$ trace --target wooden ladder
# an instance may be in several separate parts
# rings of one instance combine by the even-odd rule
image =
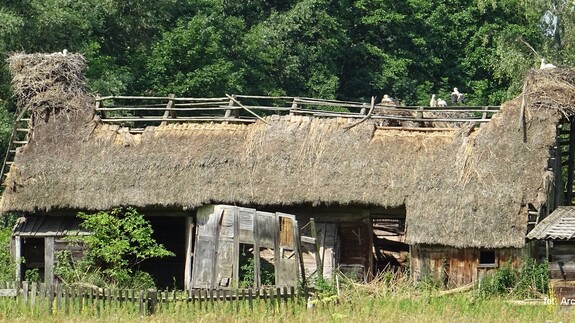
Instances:
[[[13,164],[15,155],[19,147],[25,146],[28,142],[28,135],[30,131],[29,124],[30,118],[25,118],[21,115],[17,117],[14,123],[9,142],[0,174],[5,177],[9,171],[11,165]]]

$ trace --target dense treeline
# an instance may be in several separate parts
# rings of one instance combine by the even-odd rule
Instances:
[[[432,92],[446,98],[454,86],[466,94],[470,104],[496,104],[517,95],[525,70],[538,66],[539,58],[519,38],[529,43],[543,56],[557,65],[569,66],[575,58],[573,1],[561,0],[298,0],[156,0],[33,0],[11,1],[3,0],[0,9],[0,51],[6,55],[14,51],[41,52],[71,51],[84,53],[89,62],[88,78],[90,89],[99,94],[158,95],[172,93],[181,96],[220,96],[226,93],[307,96],[368,101],[371,96],[380,97],[386,93],[410,105],[427,103]],[[9,88],[9,76],[3,61],[0,71],[0,104],[7,108],[0,113],[0,125],[5,125],[9,117],[6,112],[14,109]]]

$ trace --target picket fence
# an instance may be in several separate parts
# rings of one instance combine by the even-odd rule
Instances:
[[[44,307],[51,313],[96,313],[118,310],[147,315],[184,308],[193,311],[207,311],[223,305],[231,309],[248,309],[253,311],[255,304],[272,309],[298,307],[305,303],[304,293],[294,288],[265,287],[258,289],[247,288],[234,290],[214,289],[196,289],[187,291],[177,290],[160,290],[152,289],[144,290],[100,288],[72,285],[57,284],[47,285],[43,283],[30,283],[25,281],[21,283],[0,283],[0,298],[13,298],[26,306],[37,307]]]

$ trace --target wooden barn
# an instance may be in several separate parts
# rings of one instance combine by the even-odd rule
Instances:
[[[509,261],[516,265],[527,246],[526,233],[559,205],[566,205],[560,154],[566,138],[560,127],[569,119],[573,90],[566,70],[531,71],[523,95],[498,107],[472,107],[444,108],[379,106],[369,103],[287,97],[229,96],[217,98],[144,97],[92,97],[83,87],[83,73],[86,63],[81,55],[16,54],[8,59],[13,76],[13,89],[20,102],[12,143],[5,167],[4,189],[0,209],[4,213],[17,213],[26,218],[59,218],[67,222],[78,213],[132,206],[144,213],[153,225],[156,239],[177,256],[142,264],[160,284],[191,288],[203,286],[232,286],[238,282],[238,256],[247,249],[258,263],[266,261],[275,266],[275,284],[294,284],[294,275],[330,277],[336,269],[366,282],[379,271],[409,269],[416,280],[430,274],[450,285],[460,285],[476,280],[482,273]],[[46,242],[43,268],[54,266]],[[24,248],[18,243],[14,255],[28,257]],[[210,255],[204,262],[194,258],[199,254]]]

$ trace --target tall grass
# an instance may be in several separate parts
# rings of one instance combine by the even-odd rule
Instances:
[[[75,304],[76,311],[59,310],[54,313],[54,307],[46,303],[38,303],[34,308],[22,303],[20,299],[0,298],[0,320],[12,322],[103,322],[112,320],[116,322],[248,322],[374,322],[444,322],[448,321],[461,322],[575,322],[575,311],[557,306],[516,305],[509,303],[505,297],[497,296],[487,297],[478,295],[478,289],[456,294],[444,295],[438,290],[415,284],[404,273],[387,273],[378,276],[368,284],[363,285],[341,276],[338,286],[324,286],[315,292],[313,306],[308,306],[305,299],[275,302],[259,300],[253,301],[253,311],[246,301],[234,302],[206,302],[200,303],[173,302],[159,305],[155,314],[148,316],[140,316],[137,306],[125,304],[121,306],[95,306],[88,304]]]

